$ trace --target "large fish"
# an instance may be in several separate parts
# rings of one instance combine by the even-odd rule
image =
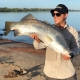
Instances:
[[[15,36],[19,36],[26,35],[30,36],[31,34],[36,33],[43,42],[48,46],[54,50],[58,53],[68,55],[69,57],[69,54],[71,51],[68,46],[63,36],[60,32],[59,30],[56,30],[54,25],[50,25],[49,23],[42,21],[36,19],[32,14],[28,14],[28,15],[23,18],[22,18],[20,22],[11,22],[9,26],[8,27],[10,28],[6,29],[5,30],[5,34],[8,30],[9,33],[10,30],[14,30],[14,32]]]

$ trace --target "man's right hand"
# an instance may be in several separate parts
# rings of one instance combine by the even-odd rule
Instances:
[[[38,36],[38,35],[34,33],[35,34],[31,34],[30,36],[33,40],[34,38],[39,44],[41,41]]]

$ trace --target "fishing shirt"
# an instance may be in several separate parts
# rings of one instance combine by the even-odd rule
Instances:
[[[67,60],[65,60],[62,58],[62,54],[60,54],[56,52],[52,49],[47,46],[42,42],[38,43],[35,39],[33,43],[33,44],[35,48],[35,49],[39,49],[46,48],[46,53],[45,60],[44,71],[45,75],[52,78],[61,79],[65,79],[70,77],[74,75],[75,74],[75,70],[73,65],[71,61],[71,59]],[[63,35],[67,43],[67,44],[71,50],[74,55],[74,57],[78,55],[79,53],[79,46],[78,39],[79,41],[78,35],[78,31],[74,28],[70,26],[68,26],[67,24],[64,26],[65,28],[59,31],[63,34]],[[56,26],[55,29],[58,29]]]

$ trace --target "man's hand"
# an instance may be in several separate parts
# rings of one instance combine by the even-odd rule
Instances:
[[[38,36],[38,35],[34,33],[35,34],[31,34],[30,36],[33,40],[34,38],[39,44],[41,41]]]
[[[74,57],[74,55],[71,51],[71,53],[68,54],[70,55],[62,55],[62,56],[64,60],[68,60]]]
[[[64,55],[62,55],[62,58],[65,60],[69,60],[70,58],[70,56]]]

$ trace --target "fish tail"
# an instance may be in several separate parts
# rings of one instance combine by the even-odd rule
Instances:
[[[5,24],[4,33],[5,37],[10,31],[10,26],[13,22],[6,21]]]

